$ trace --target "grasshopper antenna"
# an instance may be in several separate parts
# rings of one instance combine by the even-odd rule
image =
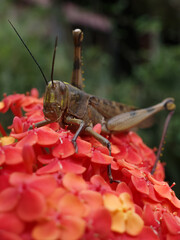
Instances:
[[[14,30],[21,41],[31,56],[38,67],[45,81],[46,85],[48,85],[48,83],[47,79],[44,74],[40,66],[33,55],[32,54],[28,47],[27,46],[24,41],[19,34],[16,29],[13,25],[9,19],[8,21]]]
[[[57,46],[58,38],[58,36],[56,36],[55,43],[54,51],[53,56],[52,65],[51,76],[52,86],[54,87],[53,77],[54,69],[55,59]]]

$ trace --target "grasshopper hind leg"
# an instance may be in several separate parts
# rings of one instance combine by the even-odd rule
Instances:
[[[85,130],[87,133],[94,137],[105,146],[107,147],[109,151],[109,155],[111,156],[111,143],[104,137],[94,131],[93,130],[91,127],[86,127]],[[111,163],[110,165],[109,163],[108,168],[107,170],[110,183],[117,182],[115,183],[120,183],[120,180],[114,180],[112,174],[111,167]]]

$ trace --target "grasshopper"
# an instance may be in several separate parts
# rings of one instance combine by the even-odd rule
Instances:
[[[133,128],[139,126],[158,112],[165,109],[170,112],[167,118],[165,125],[157,156],[157,160],[152,170],[152,174],[154,173],[159,156],[170,119],[175,109],[174,98],[167,98],[155,105],[144,109],[136,109],[133,107],[117,102],[99,98],[83,91],[83,85],[81,65],[81,49],[83,38],[83,33],[80,29],[76,29],[73,31],[74,53],[73,73],[72,74],[71,84],[57,80],[53,80],[53,74],[55,57],[57,45],[57,37],[56,39],[52,63],[51,80],[48,82],[41,68],[34,58],[32,54],[10,21],[9,22],[30,54],[39,68],[44,78],[46,84],[46,88],[44,96],[43,110],[45,118],[44,121],[36,123],[29,128],[40,127],[53,122],[58,122],[62,128],[63,127],[68,124],[68,128],[75,131],[74,137],[72,138],[72,142],[75,148],[76,152],[78,152],[77,142],[76,144],[77,137],[81,134],[87,134],[92,136],[109,149],[109,155],[111,155],[111,145],[108,139],[103,136],[105,134],[118,133],[124,131],[128,131]],[[95,124],[100,123],[102,127],[102,135],[99,134],[92,130]],[[110,183],[115,182],[119,182],[119,180],[114,180],[111,171],[111,165],[108,165],[108,174]]]

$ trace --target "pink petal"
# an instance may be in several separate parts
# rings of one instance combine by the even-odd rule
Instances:
[[[63,185],[69,190],[73,192],[79,192],[79,191],[87,189],[87,184],[84,179],[80,176],[76,175],[73,173],[67,173],[63,178]]]

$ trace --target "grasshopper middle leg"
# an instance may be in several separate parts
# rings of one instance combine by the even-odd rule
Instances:
[[[94,137],[105,146],[107,147],[109,151],[109,155],[111,156],[111,144],[110,144],[109,140],[106,139],[106,138],[99,134],[94,131],[93,130],[91,127],[87,127],[86,126],[85,131]],[[111,168],[111,164],[109,164],[108,167],[108,175],[110,183],[116,182],[119,183],[121,182],[118,180],[114,180],[112,175]]]

